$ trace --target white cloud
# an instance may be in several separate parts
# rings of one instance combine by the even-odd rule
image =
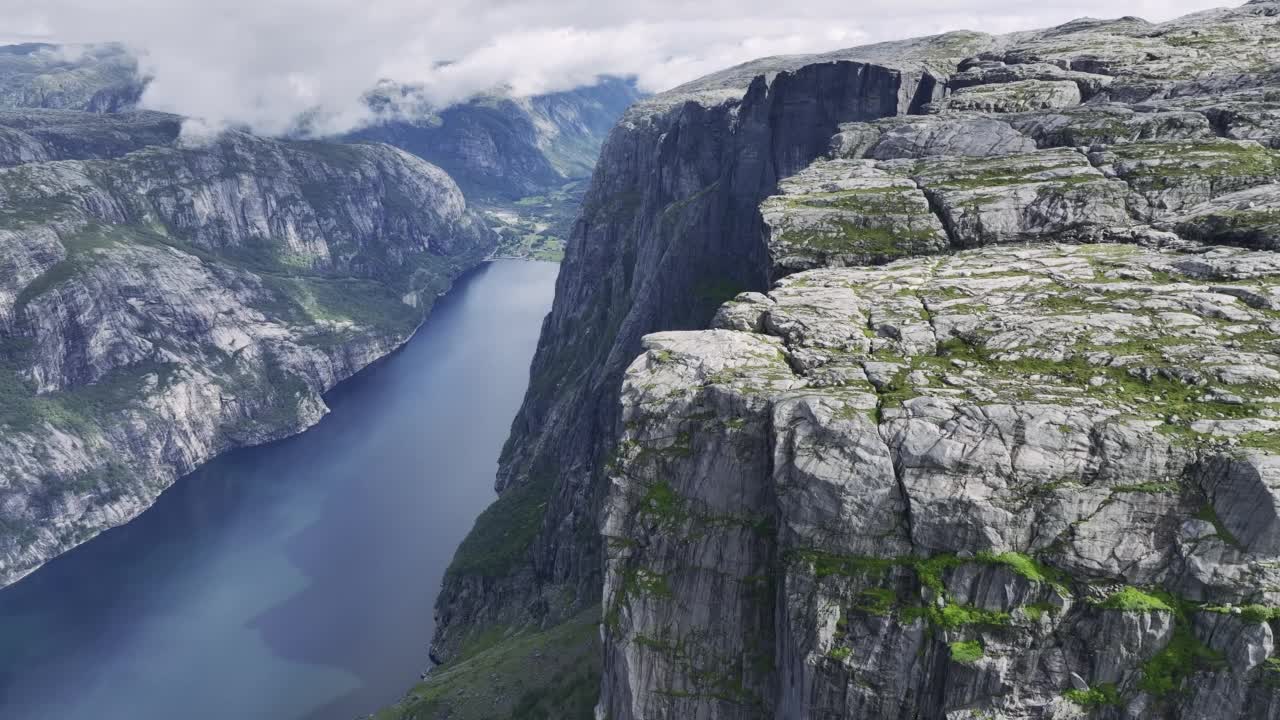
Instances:
[[[1085,15],[1110,16],[1133,14],[1157,21],[1220,4],[1212,0],[919,0],[810,0],[802,4],[767,0],[658,0],[646,3],[615,3],[598,0],[239,0],[42,0],[0,0],[0,18],[22,38],[38,32],[61,42],[121,41],[134,50],[153,79],[143,100],[147,106],[200,118],[210,125],[246,124],[263,133],[284,133],[304,115],[321,131],[341,131],[368,120],[361,96],[380,79],[419,85],[427,101],[441,106],[495,86],[507,86],[520,95],[553,91],[588,83],[601,74],[635,75],[646,90],[659,91],[718,69],[764,55],[817,52],[866,43],[964,28],[1000,32],[1051,25]]]

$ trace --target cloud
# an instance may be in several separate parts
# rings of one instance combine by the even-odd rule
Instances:
[[[0,0],[0,17],[22,38],[38,34],[62,43],[120,41],[133,50],[152,79],[143,100],[145,106],[199,118],[211,127],[241,123],[267,135],[288,132],[304,117],[317,132],[338,132],[358,126],[371,118],[362,97],[380,81],[416,86],[422,100],[439,107],[498,86],[522,95],[562,90],[590,83],[600,74],[634,75],[645,90],[660,91],[718,69],[766,55],[819,52],[866,43],[965,28],[993,32],[1042,27],[1082,16],[1138,15],[1156,21],[1219,4],[1213,0],[953,0],[811,0],[802,4],[763,0],[659,0],[637,3],[613,3],[594,0],[255,0],[41,0]]]

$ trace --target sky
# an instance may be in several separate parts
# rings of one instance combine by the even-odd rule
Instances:
[[[246,125],[263,134],[287,133],[305,113],[324,133],[352,129],[370,120],[362,96],[379,81],[413,85],[427,103],[439,108],[498,86],[524,96],[590,85],[599,75],[635,76],[641,88],[654,93],[735,64],[766,55],[820,52],[869,43],[961,29],[998,33],[1053,25],[1082,16],[1107,17],[1134,15],[1157,21],[1239,0],[865,0],[631,0],[627,3],[608,0],[0,0],[0,23],[7,41],[39,39],[65,43],[122,42],[135,51],[151,81],[142,102],[147,107],[199,118],[210,126]]]

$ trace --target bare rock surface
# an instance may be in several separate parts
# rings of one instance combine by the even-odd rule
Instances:
[[[1264,662],[1275,649],[1267,619],[1275,606],[1280,529],[1280,456],[1270,429],[1280,413],[1280,327],[1274,314],[1216,289],[1212,278],[1234,266],[1268,267],[1238,282],[1255,293],[1280,280],[1272,254],[1224,248],[1190,255],[1126,245],[991,247],[867,268],[820,269],[791,275],[766,297],[735,299],[719,315],[726,329],[652,335],[623,383],[623,430],[602,525],[610,552],[605,584],[607,666],[602,707],[633,717],[737,717],[777,707],[799,716],[944,716],[974,708],[1003,717],[1063,717],[1055,707],[1094,703],[1080,688],[1105,688],[1105,702],[1139,717],[1195,716],[1212,695],[1231,695],[1229,716],[1267,716],[1276,700]]]
[[[465,642],[492,626],[550,626],[603,598],[604,666],[597,716],[613,718],[1263,718],[1280,716],[1275,672],[1277,457],[1280,408],[1276,162],[1280,3],[1256,1],[1156,24],[1138,18],[1080,19],[1055,28],[996,36],[959,32],[820,55],[767,58],[721,72],[634,106],[607,142],[568,254],[524,405],[501,463],[499,508],[537,489],[546,509],[528,544],[503,572],[450,577],[438,606],[437,657],[465,661]]]
[[[484,257],[496,242],[448,176],[434,166],[389,146],[282,142],[231,132],[200,145],[178,143],[176,119],[148,113],[98,116],[70,111],[0,112],[0,156],[16,164],[0,170],[0,529],[0,586],[15,581],[48,559],[144,511],[172,481],[225,450],[279,439],[313,425],[327,410],[321,394],[405,341],[452,278]]]

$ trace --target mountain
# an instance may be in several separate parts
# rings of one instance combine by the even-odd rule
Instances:
[[[454,277],[492,252],[497,239],[442,170],[388,145],[277,141],[231,131],[202,146],[178,142],[175,118],[144,113],[103,116],[75,111],[0,112],[0,156],[19,163],[0,169],[0,465],[0,583],[10,584],[55,555],[139,514],[178,477],[225,450],[279,439],[313,425],[326,411],[323,392],[404,343]]]
[[[485,93],[441,110],[408,100],[414,89],[383,83],[367,94],[376,122],[334,140],[357,143],[380,142],[399,147],[444,169],[459,185],[469,201],[500,234],[499,255],[558,261],[604,138],[625,109],[643,96],[632,79],[603,77],[593,85],[530,97],[518,97],[502,90]],[[147,83],[130,51],[116,43],[76,46],[32,43],[0,47],[0,110],[69,109],[116,115],[135,110]],[[115,130],[105,122],[89,122],[60,130],[67,142],[82,142],[81,154],[108,147]],[[179,117],[149,114],[151,122],[179,124]],[[19,127],[27,121],[10,116],[5,127]],[[392,110],[399,105],[413,105],[411,114]]]
[[[106,44],[87,46],[61,46],[39,43],[0,46],[0,108],[36,108],[112,112],[129,108],[139,100],[146,80],[140,77],[136,60],[119,44]]]
[[[480,96],[414,120],[388,119],[352,133],[349,139],[383,142],[405,149],[445,169],[456,180],[469,200],[483,210],[504,237],[499,252],[505,255],[531,255],[558,260],[605,135],[627,107],[643,96],[632,80],[606,77],[593,85],[562,92],[523,98],[496,93]],[[380,108],[389,90],[384,89],[370,104]]]
[[[1090,19],[1001,37],[966,31],[818,55],[769,58],[727,70],[635,104],[610,134],[575,223],[523,406],[501,460],[497,499],[459,549],[437,605],[436,671],[381,717],[589,717],[613,718],[757,717],[1140,718],[1276,717],[1280,709],[1274,678],[1280,524],[1280,398],[1280,75],[1280,2],[1261,0],[1165,22]],[[602,658],[565,673],[560,658]]]
[[[382,142],[400,147],[445,169],[471,199],[513,201],[591,175],[602,140],[625,109],[641,97],[633,81],[616,78],[602,78],[597,84],[568,91],[524,98],[498,94],[483,95],[426,115],[423,119],[381,121],[350,134],[351,139]]]
[[[98,114],[25,108],[21,109],[0,109],[0,167],[9,167],[27,163],[63,160],[117,158],[152,145],[170,144],[176,141],[181,131],[182,118],[164,113],[136,111]]]
[[[281,438],[314,424],[326,411],[322,393],[405,342],[455,276],[494,253],[556,259],[603,135],[636,93],[630,82],[608,80],[590,88],[526,99],[490,95],[432,115],[428,121],[381,124],[338,141],[273,140],[234,130],[197,142],[182,137],[182,117],[135,109],[146,83],[130,53],[117,44],[69,47],[31,44],[0,47],[0,464],[0,586],[13,582],[48,559],[140,513],[175,479],[226,450]],[[463,188],[444,170],[414,155],[437,159],[458,175]]]

